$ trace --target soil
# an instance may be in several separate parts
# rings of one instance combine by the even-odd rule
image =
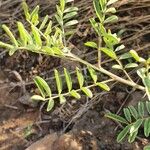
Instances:
[[[83,96],[81,100],[77,101],[74,99],[68,98],[66,104],[62,106],[58,103],[53,110],[48,113],[45,110],[46,105],[42,103],[33,103],[30,101],[30,97],[33,93],[37,93],[37,90],[32,80],[35,75],[39,75],[45,78],[51,85],[54,92],[56,88],[53,78],[53,69],[55,68],[62,72],[63,67],[67,67],[73,74],[76,65],[81,68],[84,67],[79,64],[72,62],[61,60],[57,58],[49,57],[26,52],[20,52],[16,53],[10,58],[5,50],[0,49],[0,136],[0,150],[23,150],[47,135],[52,135],[52,139],[56,137],[55,141],[52,144],[54,150],[72,150],[68,147],[65,139],[69,139],[69,143],[76,144],[76,149],[71,149],[74,150],[100,150],[141,150],[145,144],[149,142],[149,141],[143,138],[142,131],[140,134],[142,139],[136,140],[133,144],[129,144],[126,140],[122,143],[117,143],[116,140],[117,135],[121,128],[118,124],[108,119],[104,115],[109,111],[121,114],[122,107],[130,105],[130,104],[135,105],[138,101],[142,99],[144,93],[139,91],[135,91],[129,87],[124,86],[120,84],[116,84],[112,87],[110,92],[103,92],[98,89],[93,89],[94,94],[94,98],[88,99]],[[122,0],[115,5],[118,8],[119,22],[113,25],[107,27],[116,32],[124,28],[123,34],[121,34],[122,42],[130,49],[135,49],[146,58],[150,52],[149,38],[150,36],[149,30],[150,28],[149,24],[150,20],[149,14],[150,10],[150,2],[146,0],[140,1],[133,0],[129,2],[126,0]],[[74,49],[74,52],[90,62],[95,63],[96,52],[83,47],[84,42],[95,38],[93,31],[87,19],[92,16],[93,10],[91,6],[91,0],[86,1],[82,0],[80,1],[76,0],[75,3],[79,8],[79,23],[77,32],[70,40],[71,45]],[[1,3],[2,13],[0,13],[0,22],[9,24],[9,26],[13,26],[15,21],[19,19],[23,19],[21,7],[21,3],[19,0],[11,1],[7,0],[7,1],[2,0]],[[30,7],[36,6],[39,3],[41,7],[41,16],[43,16],[47,13],[51,16],[53,16],[56,0],[37,1],[27,0]],[[103,60],[103,64],[109,69],[109,65],[113,62],[104,57]],[[132,77],[136,79],[136,75],[132,73]],[[6,40],[5,36],[1,36],[1,39]],[[0,34],[3,35],[3,33],[0,29]],[[103,76],[101,77],[104,79],[107,77]]]

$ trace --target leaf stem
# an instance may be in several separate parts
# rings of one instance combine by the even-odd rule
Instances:
[[[101,51],[99,50],[101,46],[102,40],[100,36],[98,38],[98,66],[100,69],[101,65]]]
[[[109,80],[102,81],[101,83],[108,83],[114,81],[113,79],[109,79]],[[87,88],[91,88],[97,86],[95,83],[87,86],[85,87]],[[50,98],[54,99],[59,98],[59,95],[57,93],[56,96],[53,96]],[[70,95],[70,92],[65,93],[61,94],[62,96],[66,96]],[[77,89],[74,91],[79,92],[81,91],[81,89]],[[44,99],[47,100],[49,100],[49,98]]]
[[[93,65],[88,62],[84,60],[83,60],[77,56],[71,53],[69,53],[68,56],[74,58],[74,60],[82,63],[90,67],[91,67],[96,70],[105,74],[106,75],[107,75],[113,79],[120,82],[133,87],[137,89],[139,89],[143,91],[145,91],[145,87],[142,86],[137,84],[136,83],[122,78],[112,73],[101,67],[99,68],[94,65]]]

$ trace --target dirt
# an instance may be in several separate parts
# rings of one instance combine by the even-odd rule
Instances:
[[[46,104],[40,103],[33,104],[30,100],[30,96],[38,91],[37,90],[32,80],[35,75],[43,76],[53,87],[54,92],[56,88],[53,78],[53,69],[55,68],[62,72],[62,68],[66,67],[73,73],[75,66],[82,67],[80,64],[51,57],[25,52],[18,52],[10,58],[5,51],[1,50],[0,57],[0,150],[26,150],[35,150],[40,147],[44,149],[61,150],[141,150],[146,143],[143,141],[150,142],[144,139],[141,131],[140,135],[142,136],[141,140],[137,140],[132,144],[130,144],[126,141],[120,144],[116,142],[117,135],[121,128],[114,122],[104,117],[105,113],[109,111],[116,113],[117,112],[121,113],[122,107],[130,105],[135,105],[143,97],[143,93],[134,90],[128,87],[117,84],[117,86],[112,87],[111,91],[107,93],[97,89],[93,89],[94,95],[95,95],[93,99],[88,99],[83,96],[81,100],[79,101],[69,98],[66,104],[62,106],[57,103],[52,111],[48,112],[45,112]],[[119,31],[120,28],[123,28],[122,41],[129,49],[134,48],[146,58],[149,53],[149,21],[149,1],[129,1],[124,0],[117,3],[119,19],[119,23],[109,27],[114,31]],[[97,52],[89,50],[83,46],[85,41],[91,40],[95,40],[95,36],[89,24],[88,19],[92,14],[91,0],[84,0],[80,1],[75,1],[75,3],[83,13],[80,12],[79,19],[80,19],[77,32],[70,40],[71,45],[74,49],[74,52],[90,62],[95,63]],[[2,1],[2,13],[0,15],[0,19],[2,23],[6,23],[13,27],[15,21],[19,19],[23,19],[20,0],[11,1]],[[41,14],[43,17],[47,12],[51,17],[53,14],[56,1],[39,1],[27,0],[28,4],[32,7],[39,3],[42,9]],[[104,56],[102,64],[109,68],[110,63],[114,63],[109,59],[108,62]],[[133,78],[136,78],[135,74],[131,74]],[[0,29],[0,34],[4,34]],[[5,40],[5,36],[0,37]],[[107,78],[101,75],[101,78]]]

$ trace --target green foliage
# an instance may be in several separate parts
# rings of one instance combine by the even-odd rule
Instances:
[[[62,79],[58,71],[56,70],[54,70],[55,78],[57,87],[58,95],[56,95],[52,94],[50,86],[47,83],[44,79],[38,76],[37,75],[34,79],[34,81],[39,90],[40,94],[41,95],[34,95],[30,98],[37,101],[48,101],[47,110],[48,111],[50,111],[54,106],[54,101],[55,99],[59,99],[61,105],[62,104],[66,102],[66,96],[71,96],[77,99],[80,99],[81,97],[80,93],[79,92],[81,91],[87,96],[91,98],[93,97],[92,91],[89,89],[96,86],[98,86],[102,89],[108,91],[109,89],[108,85],[105,83],[101,82],[97,82],[97,77],[96,73],[93,69],[89,67],[88,69],[92,79],[93,79],[94,83],[93,84],[88,86],[84,86],[85,79],[84,79],[82,71],[78,68],[76,70],[77,77],[80,89],[73,89],[71,76],[70,75],[67,69],[65,67],[64,70],[65,80],[68,88],[68,92],[63,93],[63,91],[62,87],[63,87],[62,83]]]
[[[124,124],[126,126],[123,126],[123,130],[118,134],[117,139],[118,142],[122,142],[122,140],[126,137],[128,137],[128,142],[133,143],[135,139],[137,136],[139,130],[143,125],[144,131],[144,135],[147,137],[149,137],[150,135],[150,102],[148,101],[144,102],[139,102],[137,106],[137,107],[130,106],[126,108],[123,109],[124,116],[123,117],[115,114],[111,113],[106,114],[105,116],[117,122]]]
[[[25,1],[22,4],[26,20],[29,25],[28,30],[23,23],[19,21],[17,23],[17,29],[20,37],[16,37],[9,27],[3,24],[2,27],[6,33],[10,41],[9,43],[1,42],[0,40],[0,46],[9,50],[9,54],[12,55],[18,50],[26,50],[40,54],[43,54],[56,57],[68,59],[72,61],[76,61],[82,64],[87,67],[89,75],[94,82],[89,85],[85,84],[86,80],[80,68],[76,68],[76,74],[78,82],[79,88],[74,89],[73,82],[68,70],[64,69],[64,79],[62,78],[57,70],[54,71],[57,89],[57,94],[53,94],[51,88],[45,80],[38,76],[34,78],[34,81],[39,90],[40,94],[32,96],[32,100],[43,101],[47,101],[47,111],[52,110],[55,105],[55,100],[59,98],[60,104],[64,104],[66,101],[66,96],[71,96],[77,99],[81,99],[81,92],[92,99],[93,94],[91,88],[97,86],[104,90],[109,91],[110,87],[106,83],[114,81],[120,82],[127,85],[140,90],[144,91],[150,101],[150,58],[145,59],[139,56],[135,50],[130,50],[129,52],[118,55],[118,51],[121,52],[125,49],[124,45],[120,44],[120,39],[116,33],[112,33],[110,29],[106,29],[105,26],[106,24],[114,22],[118,20],[118,18],[115,14],[117,10],[111,5],[119,0],[93,0],[93,4],[95,12],[95,16],[91,17],[89,21],[97,36],[97,41],[87,41],[85,45],[92,49],[92,48],[96,49],[98,53],[97,58],[98,66],[88,62],[89,61],[84,60],[72,53],[71,49],[68,42],[68,35],[73,35],[75,30],[75,26],[78,22],[76,19],[78,8],[72,5],[73,0],[60,0],[58,5],[56,5],[56,10],[55,19],[58,24],[52,22],[53,18],[52,20],[47,14],[43,19],[40,19],[39,12],[40,7],[38,5],[31,11]],[[126,125],[117,137],[117,141],[120,142],[128,135],[128,141],[133,142],[137,136],[140,126],[144,125],[144,133],[147,138],[150,133],[150,118],[148,117],[145,118],[146,110],[150,115],[150,102],[142,103],[141,101],[136,108],[132,106],[123,109],[124,117],[122,117],[112,113],[107,114],[106,116],[118,122],[122,123]],[[109,59],[113,59],[114,64],[111,66],[113,69],[117,69],[123,72],[128,79],[123,78],[104,68],[101,63],[101,59],[102,55],[106,55]],[[128,70],[135,68],[137,75],[142,79],[143,85],[138,84],[132,79],[128,73]],[[97,72],[105,75],[108,77],[108,81],[98,81]],[[66,81],[67,91],[63,91],[64,83],[62,80]],[[148,145],[145,149],[148,149]]]

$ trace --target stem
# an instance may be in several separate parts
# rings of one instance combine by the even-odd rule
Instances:
[[[87,88],[91,88],[97,86],[95,83],[93,84],[85,87]],[[114,81],[113,79],[108,79],[110,80],[103,81],[100,83],[106,83]],[[68,92],[60,95],[65,96],[71,95],[70,94],[70,92]],[[59,95],[57,93],[55,97],[54,95],[52,98],[53,99],[59,98]],[[78,89],[74,91],[79,92],[82,91],[80,90],[82,89]],[[47,100],[49,100],[49,98],[44,99]]]
[[[134,82],[126,71],[123,67],[123,66],[120,60],[119,59],[115,60],[117,61],[120,66],[121,66],[122,70],[130,81],[134,83]]]
[[[63,25],[61,26],[63,38],[62,36],[63,39],[63,41],[65,48],[67,45],[65,35],[65,31]]]
[[[101,65],[101,51],[99,50],[101,46],[101,42],[102,42],[100,35],[98,38],[98,66],[100,69]]]
[[[133,87],[140,90],[145,91],[145,87],[142,86],[137,84],[134,82],[127,80],[124,79],[108,71],[101,67],[99,68],[94,65],[93,65],[88,62],[84,60],[83,60],[77,56],[70,52],[68,53],[67,53],[63,56],[62,57],[66,57],[64,56],[68,57],[68,59],[75,61],[77,61],[96,70],[105,74],[106,75],[107,75],[113,79],[120,82]],[[26,49],[27,51],[27,48],[25,47],[18,47],[18,49]],[[41,51],[42,55],[43,54],[49,55],[45,52]],[[30,51],[36,52],[38,51],[34,51],[30,49],[28,49]],[[60,56],[55,55],[57,56],[55,57],[60,57]],[[39,54],[39,51],[38,52]]]
[[[101,67],[99,68],[94,65],[90,64],[90,63],[83,60],[77,56],[71,53],[69,53],[68,56],[74,58],[75,61],[78,61],[94,69],[107,75],[113,79],[120,82],[133,87],[140,90],[145,91],[145,87],[142,86],[137,84],[134,82],[127,80],[124,79],[108,71]]]

